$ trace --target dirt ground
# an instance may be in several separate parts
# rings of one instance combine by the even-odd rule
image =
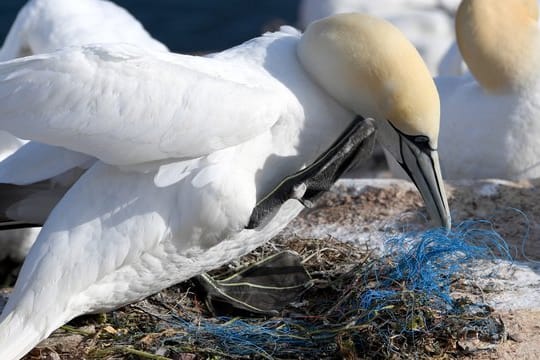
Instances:
[[[478,360],[491,359],[512,360],[521,359],[534,360],[539,358],[540,354],[540,310],[519,310],[516,311],[500,313],[502,319],[506,325],[509,337],[509,340],[498,345],[492,352],[481,355],[470,359],[480,359]]]

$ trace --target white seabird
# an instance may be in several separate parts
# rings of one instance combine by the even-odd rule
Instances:
[[[443,56],[438,66],[438,76],[460,76],[468,73],[468,68],[463,59],[459,50],[458,44],[454,41]],[[525,4],[529,7],[533,13],[535,7],[534,2],[538,3],[540,1],[534,0],[526,0]],[[459,1],[456,5],[456,10],[459,3]]]
[[[490,178],[511,179],[511,180],[540,177],[540,32],[538,26],[538,4],[536,0],[464,0],[459,7],[456,19],[457,42],[461,53],[472,75],[436,78],[436,82],[441,99],[441,135],[439,139],[439,150],[444,177],[453,179]]]
[[[0,318],[0,359],[18,359],[58,327],[80,314],[110,310],[143,298],[173,284],[222,265],[254,249],[279,232],[303,207],[296,199],[287,200],[275,213],[254,229],[245,229],[256,204],[284,178],[314,161],[359,114],[376,119],[380,141],[402,162],[414,179],[436,224],[450,227],[450,216],[438,165],[437,146],[440,109],[436,87],[418,52],[395,27],[384,21],[353,13],[329,18],[311,24],[304,35],[288,26],[211,57],[196,57],[144,50],[130,45],[87,46],[0,63],[0,119],[7,130],[19,136],[85,153],[100,159],[81,176],[52,211],[23,266],[13,292]]]
[[[20,57],[49,52],[69,46],[97,43],[129,43],[156,51],[168,51],[166,46],[151,37],[139,22],[129,12],[109,1],[99,0],[30,0],[19,12],[0,50],[0,61],[5,61]],[[31,223],[39,223],[38,219],[45,217],[58,199],[73,183],[84,169],[89,167],[95,160],[91,157],[62,148],[31,142],[24,145],[24,141],[4,131],[0,131],[0,183],[7,184],[24,185],[39,183],[35,187],[35,192],[23,194],[33,197],[16,199],[14,204],[6,204],[4,199],[0,200],[1,207],[9,212],[17,214]],[[22,260],[35,240],[40,228],[23,229],[0,231],[0,259],[9,256],[17,260]],[[56,188],[55,192],[50,191],[44,192],[51,187]],[[22,146],[21,151],[14,154]],[[13,154],[8,160],[2,161]]]

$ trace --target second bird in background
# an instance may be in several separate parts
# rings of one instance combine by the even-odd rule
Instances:
[[[451,179],[493,178],[515,180],[540,177],[540,31],[538,27],[538,4],[536,0],[464,0],[459,8],[456,19],[456,30],[459,49],[471,73],[460,76],[436,78],[436,82],[441,99],[441,130],[439,148],[444,177]]]

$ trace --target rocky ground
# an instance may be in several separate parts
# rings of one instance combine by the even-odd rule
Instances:
[[[430,358],[429,354],[437,354],[438,358],[505,359],[537,359],[540,355],[540,191],[537,182],[476,181],[472,182],[451,183],[447,185],[454,224],[473,219],[489,221],[480,226],[497,231],[507,243],[513,260],[495,254],[491,259],[474,262],[467,270],[466,275],[459,275],[462,286],[453,286],[454,296],[463,296],[490,306],[490,318],[501,326],[496,339],[487,342],[479,336],[479,330],[474,335],[436,343],[441,349],[423,343],[424,348],[415,350],[415,358]],[[330,277],[335,278],[348,273],[353,265],[369,263],[367,259],[384,252],[385,240],[394,234],[429,228],[421,198],[410,183],[398,180],[343,180],[312,209],[308,209],[285,229],[278,241],[234,264],[224,271],[262,258],[273,251],[289,248],[298,252],[306,261],[306,266],[318,281],[323,282]],[[77,319],[54,334],[29,355],[28,359],[135,358],[166,359],[226,358],[228,354],[221,348],[212,348],[204,343],[185,343],[186,327],[171,327],[171,316],[194,322],[212,318],[195,283],[189,282],[164,291],[140,303],[126,307],[104,317],[90,316]],[[381,353],[363,354],[349,345],[348,330],[339,329],[335,349],[328,352],[328,358],[381,357]],[[389,350],[393,358],[405,358],[412,353]],[[271,353],[255,351],[251,354],[261,358],[273,358]],[[290,352],[288,358],[310,358],[300,352]],[[328,293],[318,291],[306,293],[308,303],[310,295],[316,298]],[[287,314],[301,313],[299,308]]]

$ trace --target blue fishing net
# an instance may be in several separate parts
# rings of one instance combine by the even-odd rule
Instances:
[[[207,318],[187,319],[173,316],[168,320],[172,326],[182,330],[167,341],[179,344],[189,344],[193,349],[202,350],[232,357],[287,358],[325,358],[342,357],[346,354],[371,354],[370,357],[423,357],[419,354],[437,355],[447,352],[452,345],[450,340],[459,335],[451,333],[474,322],[478,328],[482,326],[498,328],[497,321],[490,317],[491,312],[488,306],[452,296],[452,288],[469,266],[479,260],[510,259],[510,252],[505,242],[488,221],[467,221],[455,226],[451,232],[441,229],[412,232],[388,237],[383,255],[369,260],[345,273],[335,277],[327,288],[314,290],[304,296],[308,305],[287,310],[282,316],[270,319],[252,318]]]
[[[421,232],[414,232],[393,236],[386,241],[386,254],[382,257],[388,262],[375,269],[376,274],[365,274],[377,277],[380,284],[362,294],[360,304],[361,308],[377,310],[389,304],[396,295],[396,290],[388,290],[396,287],[400,291],[407,291],[421,294],[430,301],[433,306],[442,308],[451,307],[453,303],[450,286],[454,275],[458,274],[478,259],[511,259],[510,252],[504,239],[492,228],[492,224],[487,221],[467,221],[461,223],[449,232],[444,229],[433,229]]]

